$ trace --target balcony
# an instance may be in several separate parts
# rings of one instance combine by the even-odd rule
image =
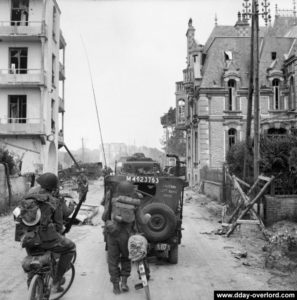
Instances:
[[[176,93],[183,93],[184,91],[183,81],[179,81],[181,82],[176,82]]]
[[[5,41],[10,40],[13,38],[18,40],[21,41],[37,41],[42,37],[46,37],[46,26],[44,22],[32,21],[25,22],[7,21],[0,21],[0,36],[1,40]]]
[[[59,113],[65,112],[65,107],[64,104],[65,106],[64,99],[61,97],[59,97]]]
[[[40,118],[1,118],[0,121],[0,136],[19,135],[23,136],[38,135],[45,135],[45,126],[43,122]]]
[[[60,62],[59,63],[59,80],[65,80],[66,76],[65,78],[65,69],[64,65]]]
[[[30,87],[45,86],[46,84],[46,77],[45,72],[39,69],[0,69],[0,87]]]
[[[183,85],[186,91],[186,92],[190,92],[190,89],[193,93],[194,87],[194,83],[195,79],[194,74],[194,69],[192,68],[188,68],[183,70],[183,75],[184,83]]]

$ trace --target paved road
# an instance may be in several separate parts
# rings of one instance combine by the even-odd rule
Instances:
[[[279,280],[274,280],[269,272],[261,268],[243,266],[241,261],[233,257],[230,253],[230,248],[236,248],[235,244],[221,236],[202,234],[211,231],[219,225],[215,222],[211,221],[211,217],[205,208],[195,199],[185,205],[183,241],[181,246],[178,265],[170,265],[161,262],[151,264],[152,279],[150,283],[151,296],[153,300],[182,300],[213,299],[213,291],[222,289],[237,290],[263,290],[292,289],[292,286],[287,286]],[[115,296],[112,292],[108,274],[101,225],[97,226],[75,226],[68,236],[76,241],[78,252],[78,256],[76,264],[76,277],[73,286],[69,292],[63,299],[68,300],[87,300],[100,299],[104,300],[123,299],[131,300],[146,299],[142,290],[134,290],[133,286],[139,281],[134,267],[129,283],[132,290],[128,293]],[[11,217],[0,218],[0,271],[0,300],[6,300],[25,299],[26,290],[25,281],[25,276],[21,270],[20,263],[24,253],[13,240],[13,230]],[[91,185],[87,201],[91,204],[99,204],[102,198],[102,187],[97,183]]]

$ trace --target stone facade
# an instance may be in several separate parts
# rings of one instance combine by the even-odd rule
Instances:
[[[245,139],[248,89],[250,66],[250,24],[239,15],[237,23],[233,26],[215,26],[205,45],[199,44],[195,38],[195,31],[192,20],[189,20],[187,34],[187,65],[183,72],[183,81],[176,82],[176,112],[177,128],[187,131],[187,176],[191,185],[197,184],[200,180],[200,169],[206,165],[210,168],[220,168],[225,160],[228,149],[237,142]],[[277,15],[272,26],[260,28],[260,118],[261,132],[265,134],[284,134],[293,131],[297,124],[296,73],[296,46],[297,28],[294,17]]]

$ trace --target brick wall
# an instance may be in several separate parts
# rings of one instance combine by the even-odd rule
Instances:
[[[293,195],[276,196],[272,196],[266,195],[264,198],[264,220],[265,224],[269,226],[278,221],[285,220],[297,221],[297,196]]]
[[[221,122],[211,122],[210,127],[210,139],[211,137],[210,146],[210,167],[215,168],[221,167],[224,161],[225,157],[225,141],[224,136],[225,132],[223,126]]]

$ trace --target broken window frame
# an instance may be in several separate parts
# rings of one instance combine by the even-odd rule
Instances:
[[[14,48],[9,48],[9,70],[11,74],[27,74],[28,68],[28,48],[26,47],[12,47]],[[13,52],[16,51],[16,52],[13,56]],[[11,66],[15,65],[14,66],[14,67]]]
[[[10,22],[11,26],[28,26],[29,12],[29,0],[11,0],[11,15]]]
[[[8,123],[27,123],[27,95],[8,95]]]

